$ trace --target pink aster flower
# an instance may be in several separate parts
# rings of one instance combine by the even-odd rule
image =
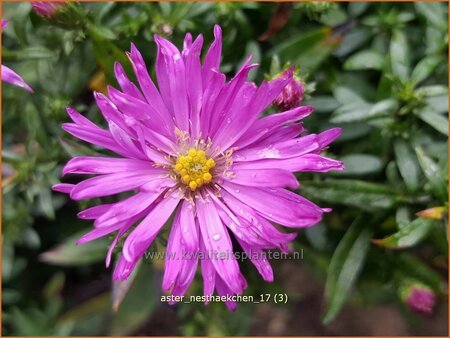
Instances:
[[[79,213],[80,218],[94,220],[94,229],[79,240],[78,245],[112,233],[117,234],[108,251],[106,265],[110,264],[112,252],[120,239],[126,237],[113,277],[116,281],[126,279],[170,217],[174,213],[167,246],[162,288],[174,295],[183,295],[190,285],[200,264],[203,277],[205,296],[242,294],[247,285],[233,252],[232,237],[236,240],[266,281],[273,281],[273,272],[264,254],[263,249],[276,248],[284,251],[297,234],[281,232],[274,224],[294,229],[312,226],[321,220],[323,213],[327,211],[286,188],[298,189],[299,185],[293,172],[343,170],[343,163],[320,155],[320,151],[340,135],[340,129],[330,129],[319,134],[299,135],[305,131],[300,120],[312,113],[312,107],[304,106],[262,118],[262,113],[292,79],[292,72],[259,86],[247,80],[248,72],[256,66],[248,60],[230,81],[219,71],[222,45],[221,28],[216,25],[214,29],[215,40],[210,46],[202,64],[200,57],[204,37],[200,34],[195,40],[187,33],[181,53],[171,42],[155,35],[157,47],[156,72],[158,88],[150,77],[141,54],[133,44],[128,55],[140,87],[130,81],[120,64],[115,64],[115,74],[121,90],[108,87],[108,97],[100,93],[94,93],[95,100],[108,124],[108,129],[102,129],[70,107],[66,110],[74,123],[64,123],[63,128],[75,137],[116,153],[117,157],[82,156],[71,159],[63,169],[63,174],[91,174],[96,175],[77,184],[58,183],[53,190],[67,193],[74,200],[108,196],[128,191],[135,193],[115,203],[97,205]],[[236,305],[227,301],[228,308],[234,309]]]
[[[406,304],[411,311],[421,314],[428,315],[432,314],[436,299],[435,293],[428,287],[424,285],[415,283],[415,284],[410,286],[406,292],[404,296]]]
[[[1,76],[2,80],[15,86],[23,88],[29,92],[33,93],[33,91],[31,87],[22,79],[23,78],[7,66],[1,65]],[[2,30],[3,30],[7,27],[8,23],[8,21],[2,19]]]
[[[45,1],[47,2],[31,2],[31,4],[35,12],[39,15],[46,17],[50,17],[54,15],[58,9],[59,8],[64,6],[66,4],[63,2],[51,2]]]
[[[293,75],[289,82],[280,93],[273,102],[276,107],[281,110],[288,110],[300,106],[301,102],[303,98],[304,91],[304,87],[300,79]],[[288,69],[290,70],[286,70],[281,73],[281,76],[285,76],[291,72],[293,72],[293,68]]]

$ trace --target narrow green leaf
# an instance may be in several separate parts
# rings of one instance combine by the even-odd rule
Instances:
[[[448,88],[447,86],[439,85],[429,85],[431,86],[426,86],[418,88],[416,91],[417,94],[420,95],[428,97],[431,96],[435,96],[444,94],[448,94]]]
[[[443,61],[441,56],[437,55],[431,55],[425,57],[419,61],[413,70],[411,76],[411,80],[416,84],[417,84],[425,80],[430,76],[431,76],[439,64]]]
[[[427,110],[425,109],[421,111],[420,111],[418,115],[420,119],[421,119],[435,129],[441,133],[447,136],[448,136],[448,118],[431,110]]]
[[[365,121],[368,117],[370,111],[372,107],[370,104],[359,102],[349,101],[349,103],[341,107],[334,112],[330,122],[335,123],[345,123]]]
[[[379,210],[392,208],[396,203],[396,195],[395,191],[386,186],[358,180],[344,180],[327,180],[320,182],[304,181],[300,191],[311,198],[327,202],[346,205],[359,208],[371,212]]]
[[[415,156],[413,149],[405,141],[401,139],[394,140],[394,150],[396,158],[398,168],[408,190],[412,191],[416,191],[419,186],[419,172],[420,174],[419,166],[416,155]]]
[[[358,94],[354,91],[347,87],[342,86],[335,88],[333,91],[334,96],[338,102],[345,105],[345,104],[356,103],[366,103],[364,99]]]
[[[431,188],[435,195],[443,201],[447,201],[448,188],[446,180],[444,174],[440,169],[438,165],[428,156],[424,152],[420,147],[415,148],[415,149],[419,163],[425,176],[428,180],[430,184]]]
[[[111,293],[112,301],[112,306],[113,310],[117,312],[119,310],[120,306],[132,285],[133,285],[136,275],[137,275],[142,263],[141,259],[136,265],[133,271],[129,277],[123,281],[117,280],[113,280],[112,285],[112,295]]]
[[[344,172],[340,172],[336,175],[343,176],[353,176],[366,175],[377,172],[381,170],[383,164],[380,158],[376,156],[372,155],[364,154],[353,154],[349,155],[341,156],[340,160],[343,161],[346,169]]]
[[[156,291],[159,287],[154,277],[153,269],[147,264],[143,263],[136,275],[134,283],[130,288],[127,295],[123,301],[120,307],[114,316],[110,328],[110,335],[116,336],[129,335],[140,326],[149,318],[159,302],[159,293]]]
[[[326,310],[322,320],[326,324],[333,320],[338,313],[348,296],[352,287],[356,280],[362,267],[368,250],[370,245],[370,241],[372,234],[372,230],[367,226],[367,219],[366,215],[361,215],[352,224],[340,242],[333,255],[328,269],[325,287]]]
[[[444,4],[439,2],[417,2],[413,4],[415,5],[417,11],[425,17],[430,24],[435,26],[443,30],[447,30],[447,24],[446,9]]]
[[[374,50],[364,50],[354,54],[348,58],[344,64],[344,69],[349,70],[357,70],[372,69],[379,70],[382,68],[384,61],[384,55]]]
[[[385,248],[390,249],[401,249],[410,247],[415,245],[427,237],[435,221],[421,218],[417,218],[407,225],[403,226],[399,231],[383,239],[373,240],[374,243]]]
[[[314,97],[303,103],[306,105],[310,105],[314,107],[314,111],[317,112],[322,112],[326,113],[331,112],[338,108],[339,107],[339,103],[334,97],[330,96],[314,96]]]
[[[359,15],[363,14],[370,5],[370,3],[366,2],[352,2],[348,4],[348,9],[350,13],[353,17],[359,16]]]
[[[407,275],[409,275],[423,281],[424,282],[436,291],[442,291],[444,286],[442,279],[439,273],[433,270],[425,263],[411,254],[404,252],[398,256],[398,262],[397,266],[399,270],[403,271]]]
[[[403,80],[407,80],[409,75],[409,49],[407,40],[405,34],[399,30],[395,30],[393,33],[390,45],[390,53],[392,73],[397,76]]]
[[[427,97],[426,100],[427,104],[429,105],[431,109],[438,113],[443,113],[448,114],[448,108],[449,104],[448,95],[437,95],[439,96]]]
[[[109,243],[109,239],[105,237],[82,245],[76,245],[76,241],[83,235],[79,233],[78,234],[71,236],[62,243],[43,253],[39,257],[41,261],[54,265],[69,266],[73,266],[86,265],[102,261],[105,256],[105,252]]]
[[[368,118],[372,119],[373,118],[383,117],[386,116],[390,116],[398,110],[399,104],[395,99],[386,99],[381,101],[380,101],[373,105],[368,114]]]
[[[334,54],[339,57],[345,56],[351,53],[357,49],[369,40],[372,35],[372,31],[366,27],[357,26],[359,27],[354,28],[346,34],[345,34],[342,42],[339,46],[335,51]]]

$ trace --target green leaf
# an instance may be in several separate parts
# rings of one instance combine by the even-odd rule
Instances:
[[[303,70],[310,72],[316,69],[332,52],[337,46],[339,42],[338,38],[332,36],[332,32],[330,28],[322,28],[298,35],[280,44],[269,52],[269,57],[278,54],[282,62],[290,62],[301,65]]]
[[[364,13],[370,5],[370,3],[366,2],[350,2],[348,5],[348,9],[350,14],[354,17],[358,16]]]
[[[94,241],[81,245],[76,245],[76,241],[85,233],[79,234],[71,236],[62,243],[43,253],[39,257],[41,261],[54,265],[69,266],[75,266],[86,265],[99,262],[103,260],[110,240],[106,237],[100,238]]]
[[[394,150],[396,158],[398,168],[408,190],[412,191],[416,191],[419,187],[419,172],[420,174],[419,165],[417,159],[413,150],[404,140],[398,139],[394,141]]]
[[[142,264],[136,276],[133,284],[130,288],[127,295],[121,305],[118,311],[114,316],[110,328],[110,335],[116,336],[129,335],[143,324],[149,318],[156,307],[160,303],[158,290],[160,286],[157,284],[152,267],[147,264]]]
[[[340,157],[340,160],[344,162],[345,167],[345,171],[333,174],[341,176],[353,176],[366,175],[370,174],[375,173],[381,170],[383,163],[379,157],[373,155],[363,154],[353,154]]]
[[[411,80],[416,84],[417,84],[425,80],[430,76],[431,76],[437,67],[443,60],[441,56],[434,55],[430,55],[425,57],[419,61],[413,70],[411,76]]]
[[[338,108],[339,104],[339,103],[334,97],[330,96],[314,96],[314,97],[304,102],[305,105],[310,105],[314,107],[314,111],[317,112],[322,112],[326,113],[331,112]]]
[[[369,40],[373,33],[370,29],[364,27],[358,26],[360,27],[353,28],[351,31],[344,35],[344,39],[337,49],[335,50],[334,54],[339,57],[345,56],[351,53],[357,49]]]
[[[384,55],[374,50],[364,50],[356,53],[349,57],[344,64],[344,70],[357,70],[372,69],[379,70],[382,68],[384,61]]]
[[[364,99],[358,94],[353,90],[349,88],[344,86],[339,86],[341,87],[338,87],[333,90],[333,94],[337,101],[343,105],[347,104],[356,103],[366,103]]]
[[[443,173],[440,169],[438,165],[429,157],[428,157],[420,147],[416,147],[415,149],[419,163],[425,176],[429,182],[432,190],[437,197],[441,199],[441,201],[447,201],[447,197],[448,193],[447,183]]]
[[[386,186],[379,184],[370,183],[358,180],[344,180],[327,180],[320,182],[305,181],[300,189],[301,193],[307,195],[313,199],[320,200],[331,203],[341,204],[362,209],[371,212],[379,210],[392,208],[396,203],[396,195],[395,191]]]
[[[371,109],[371,105],[367,103],[363,102],[353,101],[348,101],[350,102],[344,105],[339,108],[334,112],[330,122],[335,123],[343,123],[358,122],[366,120],[368,117]]]
[[[448,106],[449,102],[448,95],[440,95],[438,96],[428,97],[427,96],[426,101],[429,106],[433,110],[438,113],[444,113],[448,114]]]
[[[430,25],[433,25],[443,30],[447,31],[447,23],[446,8],[444,4],[439,2],[416,2],[415,4],[416,10],[426,18]]]
[[[396,213],[396,220],[397,228],[400,229],[404,227],[411,222],[411,218],[410,213],[411,215],[409,208],[405,206],[400,206],[402,207],[397,208]]]
[[[341,127],[343,131],[341,137],[340,137],[334,142],[338,143],[342,143],[354,140],[362,137],[370,133],[371,127],[366,123],[361,123],[355,122],[357,123],[347,123],[339,125],[339,127]],[[332,125],[335,126],[337,125]]]
[[[398,77],[402,80],[407,80],[409,76],[409,49],[407,40],[405,35],[402,31],[396,30],[393,33],[390,45],[390,53],[391,69],[393,74]]]
[[[394,99],[386,99],[381,101],[380,101],[373,105],[368,114],[369,119],[381,117],[390,116],[396,112],[399,106],[399,102]]]
[[[331,30],[327,28],[322,28],[317,30],[313,30],[307,33],[303,34],[297,35],[289,39],[284,42],[277,45],[274,49],[270,51],[269,55],[274,55],[278,54],[282,60],[294,60],[298,57],[299,53],[305,52],[303,50],[311,49],[317,42],[322,40],[331,34]]]
[[[415,220],[408,224],[404,226],[397,232],[383,239],[373,240],[373,243],[388,249],[401,249],[410,247],[415,245],[427,237],[435,221],[427,219],[420,218],[416,218]]]
[[[416,90],[416,94],[428,97],[431,96],[441,95],[444,94],[448,94],[448,88],[447,86],[439,85],[430,85],[432,86],[427,86],[421,87]]]
[[[38,199],[39,205],[45,216],[50,219],[54,219],[55,217],[55,213],[53,204],[52,195],[50,189],[46,187],[43,187],[40,191],[38,197]]]
[[[102,69],[105,73],[109,83],[115,83],[114,68],[114,64],[116,61],[120,62],[127,72],[129,71],[131,66],[124,52],[119,49],[112,41],[108,40],[104,34],[104,30],[100,29],[96,26],[92,24],[88,26],[89,35],[91,39],[93,45],[94,53],[97,63]]]
[[[439,273],[433,270],[426,264],[421,260],[417,258],[413,255],[406,252],[398,255],[398,263],[397,265],[398,269],[407,275],[414,277],[424,282],[436,291],[438,292],[442,292],[444,288],[444,284],[441,277]]]
[[[49,49],[43,46],[29,46],[17,51],[4,50],[2,56],[4,56],[6,60],[16,61],[25,60],[32,60],[47,59],[56,57],[56,52]]]
[[[119,310],[120,306],[132,285],[133,285],[135,278],[141,266],[142,260],[139,260],[130,276],[124,281],[118,280],[113,280],[112,285],[112,306],[113,310],[117,312]]]
[[[335,318],[348,296],[353,285],[357,279],[364,262],[368,250],[370,246],[370,240],[372,236],[372,230],[367,226],[367,219],[366,215],[361,215],[355,220],[346,233],[335,250],[328,269],[325,287],[325,298],[327,303],[325,313],[322,320],[325,325]]]
[[[426,108],[422,110],[421,110],[418,115],[420,119],[427,123],[428,124],[436,130],[445,135],[448,136],[448,118],[431,110],[426,110]]]

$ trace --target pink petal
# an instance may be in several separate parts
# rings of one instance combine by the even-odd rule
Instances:
[[[1,76],[2,80],[13,85],[24,89],[31,93],[33,93],[33,91],[31,87],[23,80],[21,76],[8,67],[3,65],[1,65]]]
[[[266,253],[263,250],[252,247],[245,242],[237,240],[244,251],[248,256],[248,257],[265,281],[269,282],[273,282],[274,277],[272,268],[269,262],[266,257]]]
[[[74,184],[63,183],[59,183],[52,186],[52,190],[63,193],[71,194],[70,193],[75,186]]]
[[[154,202],[160,195],[160,193],[145,193],[139,192],[139,193],[115,203],[103,214],[98,217],[94,223],[95,227],[107,227],[124,221],[142,212]]]
[[[78,200],[89,198],[99,197],[111,195],[135,189],[156,177],[160,176],[160,173],[156,173],[152,170],[137,170],[129,172],[124,172],[102,175],[87,179],[77,184],[71,191],[71,199]]]
[[[187,251],[198,252],[199,248],[199,241],[198,226],[195,221],[195,210],[193,205],[186,201],[183,201],[180,210],[180,216],[181,236]]]
[[[103,157],[87,156],[78,156],[71,159],[64,167],[62,173],[64,175],[72,173],[73,174],[108,174],[118,172],[123,172],[135,170],[153,170],[161,174],[165,174],[165,170],[154,168],[150,162],[136,159]]]
[[[259,187],[289,187],[293,189],[298,189],[299,185],[297,178],[290,172],[286,170],[280,169],[264,169],[254,170],[242,169],[233,171],[234,175],[231,179],[224,178],[234,183],[246,186]]]
[[[88,208],[78,213],[77,216],[82,219],[95,219],[99,217],[108,211],[114,204],[101,204],[103,205],[99,205]]]
[[[65,123],[61,126],[64,130],[75,137],[87,142],[110,150],[122,156],[127,157],[127,152],[120,146],[116,142],[109,131],[104,130],[96,126],[92,127],[84,126],[72,123]]]
[[[174,196],[167,196],[160,201],[142,221],[130,234],[125,241],[123,249],[123,254],[126,260],[130,262],[147,250],[148,248],[163,226],[175,209],[179,202],[179,198],[175,198]]]
[[[119,62],[115,62],[114,66],[114,70],[115,76],[123,92],[138,99],[142,101],[146,101],[142,94],[136,86],[136,85],[129,80],[125,71],[121,64]]]
[[[234,152],[233,160],[237,162],[240,161],[251,161],[272,158],[279,159],[297,157],[317,150],[320,146],[316,134],[309,134],[309,135],[269,145],[270,146],[250,147]]]
[[[220,25],[214,25],[214,35],[215,39],[208,50],[205,59],[202,72],[203,84],[207,84],[210,82],[212,73],[208,70],[214,69],[219,70],[222,50],[222,33]]]
[[[259,140],[266,136],[270,135],[281,127],[285,124],[294,122],[299,120],[309,115],[313,110],[313,108],[309,106],[301,106],[285,112],[281,113],[273,114],[263,118],[257,120],[254,124],[234,145],[242,149],[250,144]]]
[[[243,169],[247,169],[254,170],[258,169],[281,168],[293,172],[301,171],[304,172],[310,171],[315,172],[326,172],[332,170],[344,170],[343,162],[339,161],[314,154],[308,154],[297,157],[282,159],[266,159],[254,161],[242,162],[237,162],[232,165],[236,170]]]
[[[157,68],[158,84],[160,81],[161,77],[165,77],[164,81],[165,85],[162,92],[166,105],[170,100],[173,107],[174,114],[178,128],[184,131],[189,131],[189,108],[186,84],[186,72],[184,63],[180,52],[172,43],[167,40],[155,35],[155,41],[158,47],[159,66],[157,62]]]
[[[235,293],[242,293],[242,288],[238,281],[239,273],[239,267],[232,250],[231,240],[225,227],[221,221],[214,204],[211,202],[197,201],[196,204],[200,230],[205,246],[207,254],[212,255],[211,259],[217,273],[222,277],[225,282]]]
[[[213,294],[215,287],[215,282],[216,278],[216,273],[215,268],[209,256],[203,240],[201,237],[199,241],[200,247],[200,254],[202,255],[201,264],[201,269],[204,287],[203,292],[204,296],[209,296]]]
[[[143,93],[148,103],[163,116],[170,116],[169,112],[163,101],[161,96],[151,78],[149,75],[148,71],[142,56],[138,50],[132,42],[131,47],[131,52],[127,54],[133,67],[136,77],[139,83]],[[173,132],[173,122],[171,128]]]
[[[273,221],[288,227],[304,227],[311,226],[319,222],[322,217],[322,210],[317,206],[296,194],[280,188],[261,189],[261,188],[246,187],[228,182],[224,182],[221,186],[227,190],[232,195],[257,211],[265,217]]]
[[[195,139],[199,136],[200,128],[200,112],[202,107],[203,93],[202,79],[201,72],[200,55],[203,42],[203,38],[200,34],[193,44],[183,50],[183,56],[186,69],[186,83],[190,83],[186,87],[187,95],[189,100],[189,104],[191,125],[190,124],[191,132],[191,136]]]

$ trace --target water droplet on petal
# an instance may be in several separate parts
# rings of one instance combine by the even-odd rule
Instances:
[[[221,237],[220,234],[214,234],[216,235],[212,235],[214,236],[212,237],[214,241],[216,241],[220,240]]]
[[[235,189],[235,192],[238,193],[240,192],[240,189]]]

